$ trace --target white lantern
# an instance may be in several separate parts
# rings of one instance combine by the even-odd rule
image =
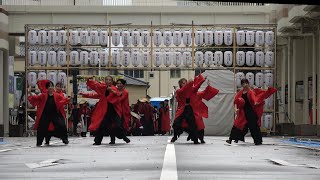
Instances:
[[[181,65],[181,53],[179,52],[174,52],[173,55],[173,64],[177,67]]]
[[[164,34],[164,45],[166,46],[170,46],[172,42],[172,35],[171,31],[165,31]]]
[[[161,31],[154,31],[153,38],[153,42],[155,46],[160,46],[162,42],[162,35]]]
[[[238,51],[236,54],[236,64],[239,66],[243,66],[245,63],[245,53],[242,51]]]
[[[89,53],[90,59],[89,61],[90,65],[95,66],[99,63],[98,56],[98,52],[96,51],[92,51]]]
[[[256,31],[256,44],[259,45],[263,45],[264,43],[264,32],[262,31]]]
[[[66,43],[66,39],[67,39],[66,35],[66,31],[62,30],[61,29],[58,33],[58,44],[61,45],[65,45]]]
[[[265,43],[270,46],[272,46],[274,42],[274,32],[272,31],[267,31],[265,34]]]
[[[38,33],[38,43],[41,45],[45,45],[47,40],[47,32],[44,30],[40,30]]]
[[[48,33],[48,43],[49,45],[53,45],[56,44],[57,40],[57,35],[56,37],[57,32],[54,30],[50,30]]]
[[[262,87],[264,83],[264,80],[263,73],[259,72],[260,73],[256,73],[255,78],[255,85],[258,87]]]
[[[48,73],[47,76],[47,80],[51,81],[52,82],[54,83],[52,84],[56,84],[57,82],[57,76],[56,72],[52,71]]]
[[[71,51],[70,54],[70,65],[73,66],[80,65],[79,55],[78,51]]]
[[[173,36],[173,44],[177,46],[179,46],[181,43],[181,36],[182,36],[180,31],[174,31]]]
[[[236,37],[237,45],[241,45],[240,46],[244,45],[245,41],[245,32],[241,30],[242,31],[237,31],[236,33]]]
[[[88,35],[88,31],[81,31],[80,34],[80,44],[83,45],[87,45],[89,40]]]
[[[254,45],[254,35],[255,35],[253,31],[247,31],[246,34],[246,43],[249,47],[250,46]]]
[[[192,41],[192,36],[190,31],[184,31],[183,34],[183,44],[187,46],[191,45]]]
[[[57,82],[61,83],[64,87],[65,86],[67,81],[67,78],[66,73],[61,71],[61,72],[58,73],[58,77]]]
[[[161,66],[162,63],[161,52],[157,51],[155,52],[154,53],[154,65],[157,67]]]
[[[132,34],[132,43],[134,46],[138,46],[140,43],[140,32],[138,31],[133,31]]]
[[[203,44],[203,32],[199,30],[195,32],[195,44],[199,46]]]
[[[228,30],[224,32],[224,43],[229,46],[230,45],[232,45],[233,39],[233,35],[232,31]]]
[[[129,46],[131,43],[130,32],[126,30],[122,32],[122,44],[125,46]]]
[[[78,31],[71,31],[70,34],[69,40],[71,45],[77,45],[79,40],[77,39],[79,39],[79,35]]]
[[[58,64],[62,66],[66,65],[67,61],[66,63],[66,52],[64,51],[58,51],[57,56],[57,60]]]
[[[142,56],[142,62],[141,62],[144,67],[147,67],[150,63],[150,52],[148,51],[143,51]]]
[[[126,51],[125,50],[122,54],[122,65],[126,67],[130,65],[130,52]]]
[[[266,73],[265,76],[265,85],[268,87],[273,87],[273,74],[271,73]]]
[[[254,52],[253,51],[250,51],[246,52],[246,65],[251,66],[255,65],[254,64]]]
[[[215,44],[219,46],[223,44],[223,32],[218,30],[216,32],[215,30],[214,38]]]
[[[112,66],[116,67],[120,65],[120,60],[121,62],[120,56],[120,52],[118,51],[114,51],[112,54]]]
[[[199,51],[198,50],[195,54],[195,64],[199,67],[203,66],[204,62],[203,52]]]
[[[89,57],[89,55],[87,51],[81,51],[80,54],[80,61],[81,65],[88,65]]]
[[[271,129],[273,126],[273,119],[272,115],[268,114],[264,116],[264,121],[263,126],[268,129]]]
[[[224,54],[224,64],[227,66],[231,66],[233,62],[233,53],[230,51],[225,51]]]
[[[132,65],[135,67],[139,66],[140,62],[140,55],[139,51],[136,51],[132,52]]]
[[[55,51],[49,51],[48,56],[48,64],[52,66],[57,65],[57,59],[56,61],[57,55]]]
[[[214,56],[212,52],[210,51],[206,51],[204,55],[205,59],[205,64],[208,66],[212,65],[214,60]]]
[[[245,78],[245,76],[243,72],[239,72],[237,73],[236,74],[236,83],[238,88],[241,87],[241,80]]]
[[[213,37],[213,32],[211,31],[205,31],[204,36],[206,46],[207,45],[212,45],[214,40]]]
[[[109,61],[108,60],[108,52],[106,51],[100,51],[99,55],[100,61],[100,65],[103,66],[107,66]]]
[[[191,52],[183,52],[183,58],[182,56],[183,62],[183,64],[186,66],[190,66],[192,63],[192,59]]]
[[[263,52],[262,51],[258,51],[257,53],[256,51],[256,65],[262,67],[264,64],[264,56],[265,56]]]
[[[248,79],[250,87],[252,87],[254,84],[254,74],[250,72],[249,71],[246,75],[246,79]]]
[[[28,85],[33,87],[36,86],[37,80],[37,76],[35,72],[29,72],[28,75]]]
[[[38,81],[40,80],[44,80],[48,77],[47,76],[46,72],[42,71],[43,72],[39,72],[38,75]]]
[[[273,95],[270,96],[270,97],[265,100],[265,105],[267,106],[264,106],[268,109],[271,109],[273,106]]]
[[[99,41],[100,45],[105,46],[109,45],[108,44],[108,32],[106,31],[100,31],[99,37]]]
[[[36,65],[37,61],[37,52],[35,51],[29,51],[29,56],[28,54],[29,58],[28,56],[29,61],[29,65],[34,66],[32,65]]]
[[[141,33],[142,35],[142,45],[144,46],[148,46],[150,43],[150,32],[146,30],[145,30]]]
[[[90,31],[90,41],[91,45],[95,45],[100,44],[98,42],[99,38],[98,35],[98,31]]]
[[[271,51],[267,51],[265,55],[265,64],[268,66],[273,66],[274,64],[274,53]]]
[[[221,65],[223,64],[223,53],[220,51],[216,51],[214,54],[214,64]]]
[[[35,45],[37,42],[37,32],[34,30],[30,30],[28,33],[28,38],[29,42],[31,45]]]
[[[164,51],[163,64],[167,67],[169,67],[171,65],[172,61],[172,56],[171,52],[166,51],[165,53]]]
[[[120,32],[116,30],[112,31],[112,43],[114,46],[118,46],[120,43]]]
[[[46,51],[39,51],[38,54],[38,61],[41,66],[45,66],[47,63],[47,55]]]

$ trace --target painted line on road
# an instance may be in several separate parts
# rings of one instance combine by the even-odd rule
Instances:
[[[174,144],[170,142],[170,140],[169,138],[165,153],[164,158],[162,170],[160,178],[160,180],[176,180],[178,179],[176,161],[176,157]]]
[[[14,149],[2,149],[4,150],[0,150],[0,152],[5,152],[13,150]]]
[[[315,165],[307,164],[296,164],[290,163],[284,160],[278,159],[267,159],[270,161],[278,165],[284,166],[297,167],[304,167],[308,168],[319,169],[320,167]]]

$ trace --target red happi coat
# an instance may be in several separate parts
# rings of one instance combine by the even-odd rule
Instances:
[[[189,98],[190,98],[191,92],[193,88],[193,81],[191,82],[189,82],[184,86],[176,91],[176,93],[175,97],[177,101],[177,108],[175,116],[175,120],[180,116],[182,115],[186,104],[186,99]]]
[[[170,116],[169,112],[170,114],[169,106],[161,108],[160,107],[159,111],[161,119],[161,131],[164,132],[169,132],[170,130]]]
[[[129,104],[129,94],[127,90],[125,89],[124,88],[120,97],[120,101],[122,110],[122,116],[121,116],[123,119],[124,120],[123,125],[124,129],[129,130],[129,123],[131,116],[130,111],[131,113],[131,110]]]
[[[90,92],[92,93],[82,93],[82,97],[87,98],[95,99],[99,99],[100,97],[100,95],[99,94],[95,92]]]
[[[115,86],[112,85],[111,88],[114,92],[110,92],[110,93],[107,98],[105,95],[106,90],[107,92],[107,85],[103,83],[100,83],[96,81],[88,79],[87,84],[89,87],[99,94],[99,102],[96,106],[94,112],[91,117],[91,123],[89,127],[89,131],[94,131],[98,129],[108,109],[108,103],[112,104],[117,114],[118,114],[120,118],[122,113],[119,96],[121,95],[120,94],[118,90]]]

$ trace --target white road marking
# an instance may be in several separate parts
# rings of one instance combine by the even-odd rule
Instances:
[[[27,166],[32,169],[37,168],[45,167],[50,166],[58,165],[59,163],[56,162],[60,159],[49,159],[38,163],[26,163],[26,167]]]
[[[285,166],[298,167],[303,167],[310,168],[319,169],[320,167],[314,165],[306,164],[293,164],[283,160],[279,159],[269,159],[270,161],[279,165]]]
[[[176,160],[175,149],[174,144],[169,141],[171,140],[168,140],[169,144],[167,144],[166,151],[164,157],[163,165],[161,175],[160,180],[177,180],[178,178],[177,171]]]
[[[0,150],[0,152],[5,152],[13,150],[14,149],[2,149],[4,150]]]

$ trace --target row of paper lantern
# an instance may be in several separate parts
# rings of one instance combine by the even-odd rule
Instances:
[[[70,51],[70,66],[85,65],[98,65],[107,66],[109,61],[109,55],[107,51],[99,51],[101,52],[93,51],[89,52],[85,51],[77,52],[79,51]],[[131,53],[127,51],[120,53],[118,50],[111,53],[111,64],[114,66],[118,66],[121,64],[126,67],[130,65],[130,59],[133,66],[139,66],[141,60],[141,64],[146,67],[150,65],[151,58],[149,51],[143,51],[141,54],[138,50]],[[182,64],[189,67],[192,63],[192,57],[191,52],[171,52],[167,51],[165,52],[155,51],[153,55],[154,64],[157,68],[162,65],[169,66],[172,64],[178,67]],[[263,52],[259,52],[247,51],[249,52],[238,51],[236,54],[236,65],[241,66],[245,65],[252,66],[255,64],[258,66],[273,66],[274,62],[274,56],[273,52],[269,51],[264,54]],[[46,51],[29,51],[28,61],[30,66],[36,65],[38,62],[41,66],[48,64],[52,66],[57,65],[57,64],[63,66],[67,64],[65,51],[48,51],[48,55]],[[194,56],[196,65],[201,67],[204,63],[208,66],[213,65],[222,65],[231,66],[233,62],[233,54],[230,50],[225,52],[219,51],[214,52],[208,51],[205,52],[197,51]]]
[[[260,72],[255,74],[255,76],[253,73],[249,72],[245,74],[243,72],[239,72],[237,73],[236,74],[236,83],[237,87],[241,87],[241,80],[245,78],[248,79],[249,83],[249,85],[252,87],[254,85],[258,87],[263,87],[264,85],[268,87],[273,87],[273,73],[268,73],[264,74]]]
[[[60,72],[51,71],[47,73],[42,71],[37,74],[36,72],[29,72],[28,75],[28,85],[34,87],[36,84],[38,80],[44,80],[46,79],[52,81],[55,85],[58,82],[62,84],[62,85],[66,85],[67,81],[67,77],[65,72],[60,71]]]
[[[261,122],[262,127],[269,129],[271,129],[273,126],[273,117],[272,115],[268,113],[269,114],[264,114],[262,117],[262,124]]]
[[[232,45],[233,41],[233,34],[231,30],[222,31],[219,30],[215,31],[195,31],[195,45],[224,45]],[[139,31],[132,31],[131,33],[128,31],[112,31],[111,36],[112,43],[115,47],[119,45],[121,40],[124,46],[130,46],[128,45],[138,46],[140,43],[145,46],[150,45],[150,31],[145,30],[140,33]],[[69,41],[71,45],[76,45],[80,43],[82,45],[101,45],[105,46],[108,45],[108,31],[79,31],[74,31],[76,30],[70,32]],[[192,45],[192,35],[191,31],[173,31],[175,32],[167,31],[163,33],[160,31],[154,31],[153,40],[153,44],[156,46],[163,44],[168,47],[172,44],[178,46],[182,43],[187,46]],[[66,43],[66,31],[62,30],[57,32],[54,30],[46,31],[41,29],[38,33],[34,30],[30,30],[28,33],[29,44],[33,45],[37,44],[43,45],[47,44],[52,45],[56,44],[65,45]],[[261,31],[243,31],[241,30],[236,32],[236,43],[241,46],[245,44],[251,46],[255,44],[260,45],[266,44],[269,45],[273,45],[274,41],[274,31],[269,31],[265,32]]]

